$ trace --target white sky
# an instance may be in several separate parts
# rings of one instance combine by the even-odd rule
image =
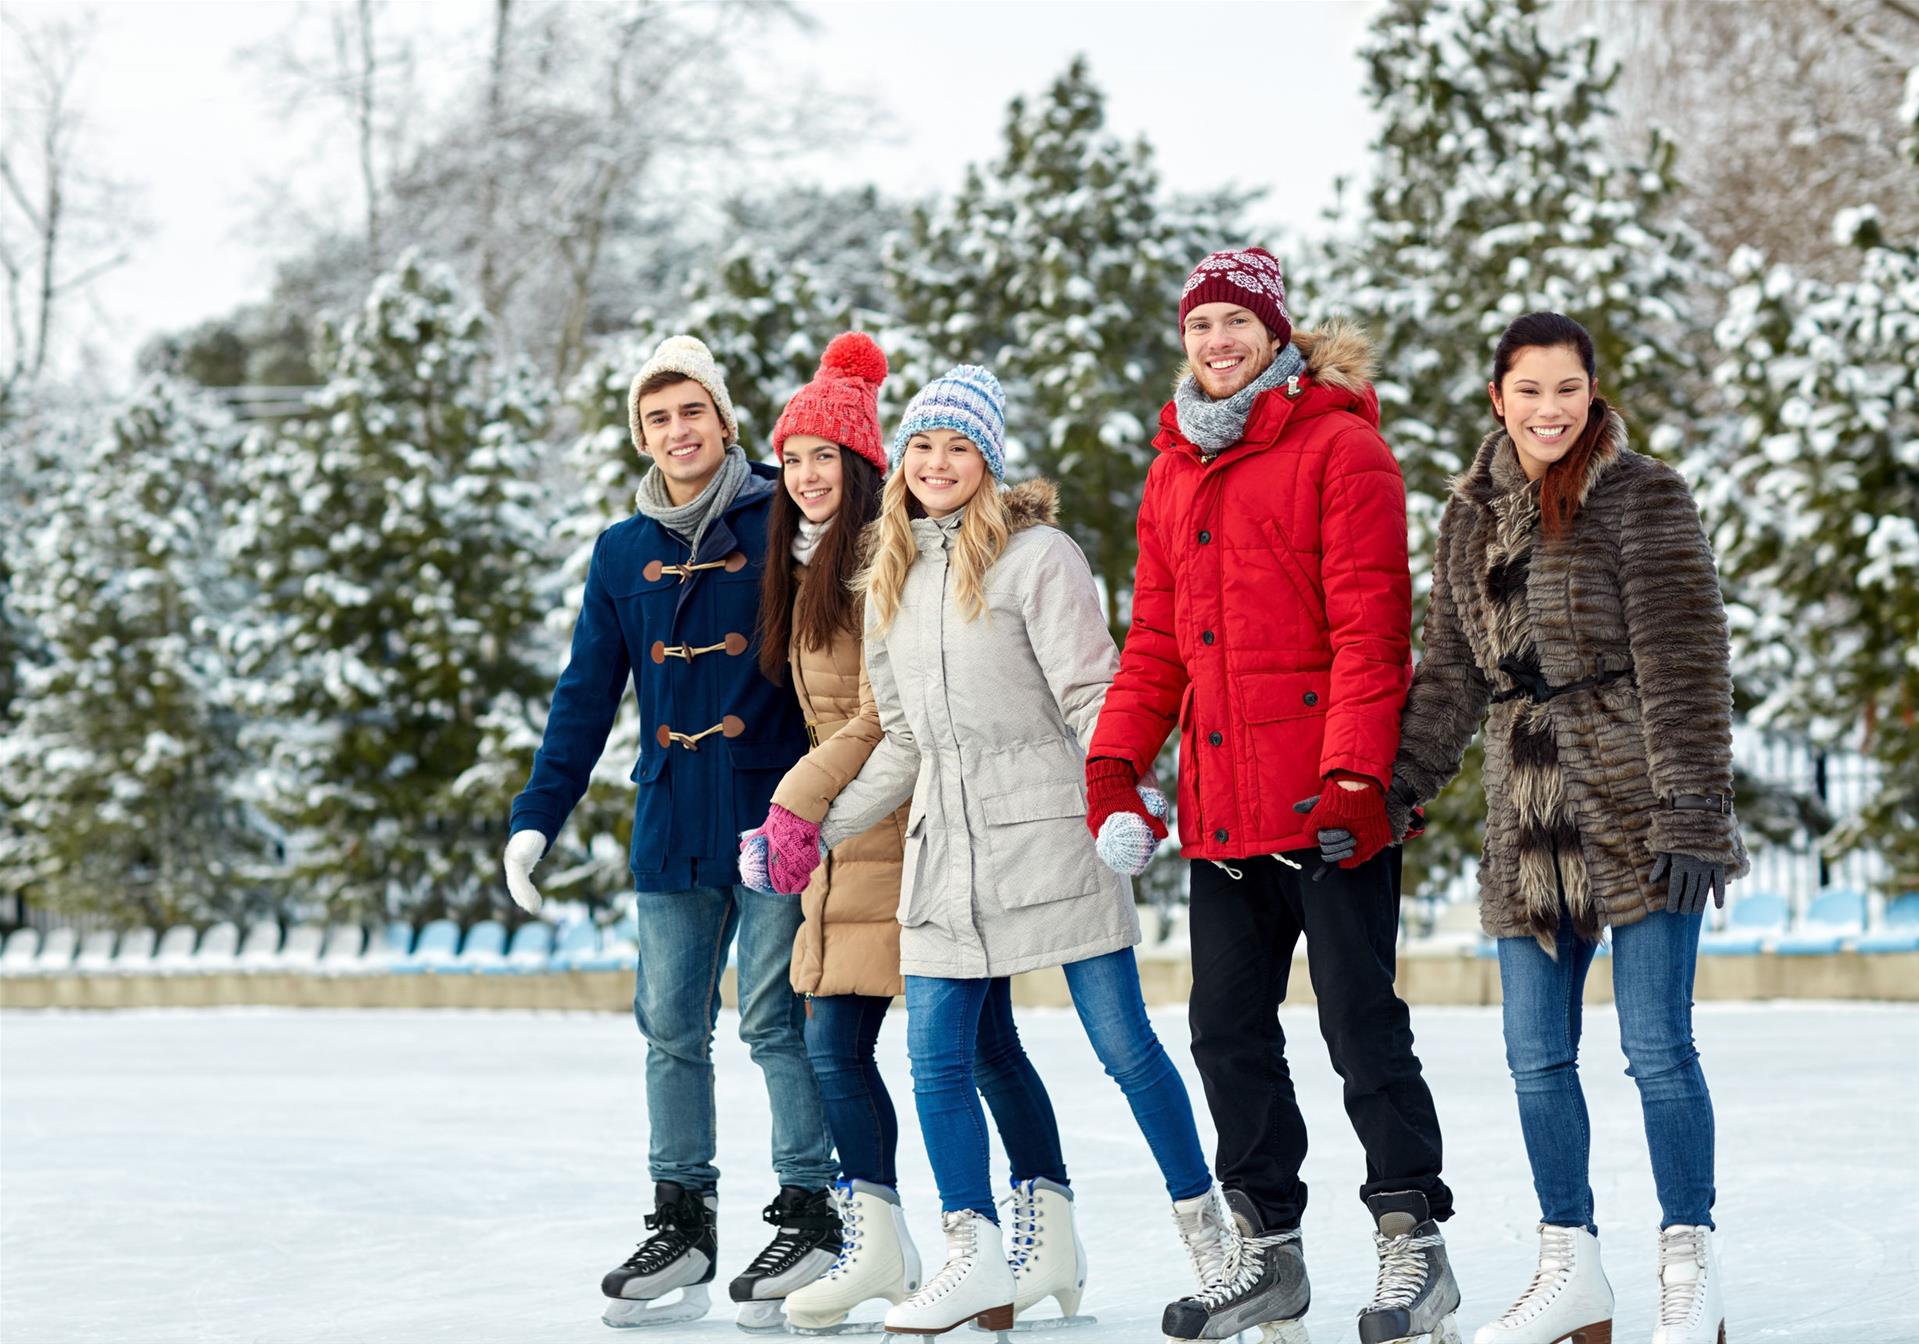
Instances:
[[[874,137],[855,151],[791,160],[789,172],[837,184],[872,181],[891,193],[914,194],[955,187],[966,164],[995,156],[1005,105],[1016,94],[1036,95],[1080,52],[1108,97],[1109,128],[1122,135],[1146,134],[1171,187],[1200,191],[1232,182],[1269,189],[1258,219],[1282,232],[1312,231],[1333,198],[1335,176],[1360,176],[1374,120],[1362,100],[1358,47],[1376,0],[1180,0],[818,0],[803,5],[819,26],[759,63],[752,75],[867,98],[879,111]],[[129,264],[94,284],[85,318],[88,342],[123,374],[140,342],[264,295],[275,250],[272,183],[298,164],[306,199],[331,203],[350,221],[359,207],[350,137],[320,117],[290,126],[280,118],[269,80],[239,53],[269,41],[301,15],[291,3],[14,3],[6,11],[29,20],[92,11],[99,26],[80,100],[89,117],[89,164],[134,186],[148,227]],[[485,0],[401,0],[392,17],[415,31],[424,92],[481,61],[492,5]],[[3,69],[17,67],[10,39]],[[315,39],[323,27],[308,5]]]

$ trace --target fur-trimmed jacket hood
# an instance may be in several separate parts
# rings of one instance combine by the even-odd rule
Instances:
[[[1528,481],[1505,431],[1491,433],[1455,485],[1442,516],[1421,660],[1405,705],[1389,809],[1397,821],[1444,788],[1488,712],[1484,775],[1488,813],[1480,880],[1483,928],[1494,937],[1532,937],[1551,952],[1563,910],[1581,937],[1596,941],[1605,927],[1632,923],[1665,904],[1664,884],[1650,879],[1657,854],[1684,854],[1723,864],[1735,878],[1749,867],[1732,800],[1731,681],[1727,625],[1711,551],[1688,488],[1673,469],[1630,449],[1624,420],[1608,409],[1600,443],[1585,465],[1579,507],[1566,536],[1547,542],[1540,536],[1538,484]]]

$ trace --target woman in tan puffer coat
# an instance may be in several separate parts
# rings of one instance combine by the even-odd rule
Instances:
[[[877,516],[886,461],[875,398],[887,367],[883,352],[864,334],[848,332],[829,343],[816,376],[786,406],[772,434],[785,485],[772,506],[760,616],[762,669],[770,679],[791,681],[813,749],[790,770],[774,794],[766,830],[788,817],[817,825],[884,736],[862,673],[862,606],[847,584],[865,560],[864,527]],[[900,1213],[896,1173],[897,1119],[875,1059],[876,1040],[893,998],[901,993],[899,902],[908,803],[831,848],[800,892],[803,922],[793,947],[791,984],[807,997],[805,1038],[842,1168],[837,1194],[841,1244],[838,1263],[811,1283],[784,1283],[787,1321],[804,1329],[825,1329],[840,1324],[855,1306],[874,1297],[897,1302],[920,1287],[919,1261]],[[1021,1046],[1011,1015],[1010,980],[1000,978],[983,1014],[973,1072],[1005,1145],[1014,1182],[1068,1182],[1056,1123],[1047,1092]],[[745,847],[741,880],[765,890],[799,891],[800,882],[774,883]],[[791,555],[790,566],[773,563],[782,551]]]

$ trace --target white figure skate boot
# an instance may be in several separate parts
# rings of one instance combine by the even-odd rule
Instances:
[[[906,1226],[897,1193],[884,1186],[858,1179],[840,1181],[835,1189],[842,1229],[840,1257],[825,1275],[785,1297],[787,1330],[795,1334],[815,1335],[877,1333],[884,1328],[878,1321],[867,1323],[848,1322],[849,1315],[862,1304],[879,1299],[897,1305],[921,1287],[921,1262]]]
[[[1611,1344],[1614,1297],[1601,1265],[1599,1240],[1586,1229],[1542,1224],[1537,1227],[1540,1240],[1538,1265],[1531,1282],[1502,1317],[1478,1329],[1472,1344]]]

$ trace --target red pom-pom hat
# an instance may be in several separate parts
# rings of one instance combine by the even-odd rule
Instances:
[[[779,417],[772,435],[773,452],[779,454],[786,439],[793,434],[813,435],[834,442],[868,460],[882,475],[887,469],[887,458],[882,439],[877,400],[878,390],[889,372],[886,357],[870,336],[858,331],[839,334],[826,347],[814,379],[793,395]]]

